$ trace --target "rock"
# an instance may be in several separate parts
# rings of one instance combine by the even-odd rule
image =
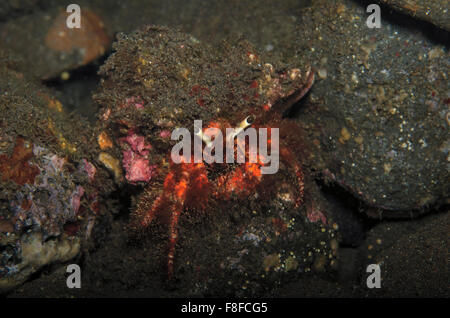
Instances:
[[[0,21],[4,20],[9,19],[18,15],[22,15],[30,12],[36,9],[36,5],[43,1],[39,0],[5,0],[0,2]]]
[[[44,11],[37,11],[32,14],[8,21],[0,26],[0,45],[9,50],[18,58],[22,58],[25,64],[24,71],[42,79],[47,79],[58,75],[65,70],[76,68],[93,61],[101,56],[108,50],[112,40],[111,34],[100,15],[87,7],[83,7],[81,28],[68,28],[65,21],[69,15],[64,7],[57,7]],[[18,37],[22,40],[17,41]]]
[[[395,9],[401,12],[431,23],[448,31],[450,31],[450,19],[447,17],[450,11],[449,2],[445,0],[436,0],[432,1],[422,0],[379,0],[378,2],[382,4],[386,4]]]
[[[314,131],[324,161],[317,164],[317,169],[322,170],[325,179],[335,181],[369,206],[384,209],[382,216],[394,217],[403,215],[410,217],[410,210],[423,211],[427,207],[444,202],[449,193],[449,141],[448,137],[450,92],[448,77],[449,63],[448,51],[444,43],[437,43],[430,40],[408,20],[396,24],[383,19],[381,29],[371,29],[366,26],[366,9],[352,1],[315,1],[312,7],[307,11],[298,31],[298,55],[311,60],[317,69],[326,69],[327,76],[318,79],[310,94],[312,106],[302,113],[299,120],[312,126],[309,131]],[[384,11],[382,17],[388,18]]]
[[[53,51],[69,54],[76,50],[82,52],[83,57],[81,61],[81,65],[84,65],[103,55],[110,45],[111,40],[106,29],[103,21],[97,14],[87,8],[83,8],[83,22],[80,28],[69,29],[65,24],[69,14],[67,12],[63,11],[58,14],[54,20],[45,37],[45,44]]]
[[[88,126],[80,118],[68,117],[59,101],[52,97],[49,91],[17,71],[20,67],[7,56],[0,51],[1,64],[0,69],[0,293],[16,287],[43,267],[55,262],[65,262],[75,257],[89,238],[97,216],[103,213],[101,193],[106,195],[111,188],[112,182],[107,181],[108,173],[95,167],[96,152],[88,145],[96,142]]]
[[[12,265],[2,264],[2,268],[0,268],[0,292],[11,289],[17,286],[21,283],[27,280],[27,278],[40,269],[45,266],[57,262],[65,262],[71,260],[79,254],[81,246],[79,237],[65,236],[64,235],[57,239],[45,240],[39,232],[23,234],[18,240],[21,250],[16,257],[20,257],[20,263]],[[2,258],[4,258],[5,252],[3,252]]]
[[[413,221],[385,222],[379,224],[369,231],[366,243],[360,248],[365,250],[365,267],[369,264],[379,264],[381,271],[381,289],[366,289],[366,280],[367,274],[363,274],[362,290],[365,290],[366,296],[375,297],[448,297],[449,291],[450,272],[448,264],[449,259],[448,250],[450,243],[448,232],[450,225],[450,213],[444,210],[439,213],[430,215]]]

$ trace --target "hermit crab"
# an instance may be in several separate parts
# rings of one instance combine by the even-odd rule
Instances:
[[[138,188],[136,204],[132,207],[130,227],[132,233],[143,233],[157,225],[163,225],[168,246],[166,252],[167,277],[173,278],[177,272],[177,263],[192,265],[196,260],[178,261],[178,247],[183,245],[183,236],[188,235],[191,240],[196,234],[179,234],[180,220],[191,218],[209,219],[212,215],[223,216],[244,209],[264,215],[263,224],[251,226],[270,242],[274,243],[269,236],[285,235],[293,223],[291,215],[325,227],[328,219],[320,209],[304,203],[308,198],[305,188],[306,177],[302,161],[307,154],[307,144],[301,130],[294,121],[283,118],[283,114],[306,94],[314,82],[314,71],[307,65],[291,68],[283,64],[277,65],[267,63],[247,41],[224,42],[218,49],[201,43],[191,36],[163,27],[149,26],[129,35],[120,35],[114,51],[100,72],[103,77],[100,90],[95,97],[101,108],[98,127],[98,143],[102,151],[98,160],[109,168],[118,182]],[[255,238],[259,236],[238,224],[235,236]],[[278,266],[267,261],[267,251],[260,262],[266,269]],[[181,151],[177,146],[182,141],[185,146]],[[180,129],[188,133],[181,138]],[[300,218],[300,208],[306,213]],[[198,272],[201,266],[194,266]]]

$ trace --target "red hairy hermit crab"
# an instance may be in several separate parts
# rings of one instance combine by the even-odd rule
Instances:
[[[270,243],[269,236],[287,232],[291,218],[285,212],[297,215],[304,204],[305,174],[300,160],[307,151],[301,130],[294,121],[282,118],[283,112],[305,95],[313,84],[314,74],[310,67],[291,68],[267,63],[248,42],[243,41],[214,48],[200,43],[190,36],[162,27],[149,26],[130,35],[120,35],[118,42],[114,45],[115,51],[101,70],[103,77],[101,90],[96,96],[96,100],[103,107],[99,116],[98,143],[102,151],[99,160],[111,170],[118,182],[143,186],[131,215],[131,230],[138,233],[160,223],[168,230],[167,273],[172,278],[177,272],[177,246],[184,246],[179,229],[181,219],[225,215],[237,210],[248,209],[256,213],[269,211],[258,231],[263,231]],[[217,154],[218,148],[211,147],[211,143],[220,144],[230,142],[230,137],[217,142],[212,135],[221,131],[225,137],[227,128],[237,128],[231,140],[234,157],[238,150],[244,150],[245,163],[226,163],[225,152]],[[275,141],[280,143],[278,152],[262,154],[251,142],[234,137],[240,132],[245,133],[250,126],[258,131],[267,128],[267,139],[259,137],[259,143],[266,142],[270,151]],[[178,163],[174,162],[171,152],[177,141],[171,135],[175,128],[187,128],[193,136],[192,151],[179,152]],[[320,210],[309,208],[303,219],[326,225],[327,219]],[[261,169],[270,165],[269,157],[279,156],[279,166],[276,173],[263,174]],[[204,159],[194,162],[195,145],[203,149]],[[204,127],[192,129],[195,120],[201,120]],[[207,160],[204,154],[216,157],[215,161]],[[242,235],[246,230],[240,228],[235,235]],[[260,237],[254,233],[249,233],[251,238]],[[257,153],[251,162],[249,157]]]

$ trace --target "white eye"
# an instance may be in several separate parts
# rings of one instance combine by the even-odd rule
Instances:
[[[251,115],[247,117],[246,116],[245,122],[247,125],[251,125],[254,121],[254,117]]]
[[[195,127],[194,130],[194,134],[202,139],[204,143],[205,143],[207,147],[211,147],[212,146],[212,142],[210,137],[204,134],[201,128],[197,127]]]
[[[194,130],[194,134],[201,137],[202,133],[202,131],[199,127],[195,127]]]

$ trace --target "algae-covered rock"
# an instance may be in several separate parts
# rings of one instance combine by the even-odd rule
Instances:
[[[379,0],[380,3],[389,5],[391,7],[399,11],[417,18],[434,24],[449,31],[450,31],[450,19],[448,18],[448,14],[450,10],[450,3],[446,0],[436,0],[432,1],[424,0]]]
[[[367,205],[376,208],[371,215],[387,217],[409,216],[415,213],[426,211],[431,206],[438,206],[444,203],[449,194],[449,97],[450,89],[448,75],[450,59],[444,37],[437,42],[429,36],[431,30],[420,29],[414,21],[389,18],[388,12],[383,10],[381,28],[370,29],[366,24],[368,14],[365,7],[353,1],[315,1],[308,10],[298,31],[299,56],[306,56],[317,68],[318,78],[310,95],[314,110],[301,117],[302,121],[310,123],[315,133],[321,153],[325,161],[321,167],[327,180],[334,180]]]
[[[1,53],[2,64],[0,68],[0,291],[13,288],[24,281],[42,267],[56,261],[64,262],[77,255],[84,241],[89,238],[96,217],[102,213],[101,194],[108,192],[107,173],[95,167],[96,154],[91,146],[93,138],[90,128],[83,120],[66,114],[60,102],[51,96],[49,91],[35,83],[18,71],[20,67],[5,54]]]

